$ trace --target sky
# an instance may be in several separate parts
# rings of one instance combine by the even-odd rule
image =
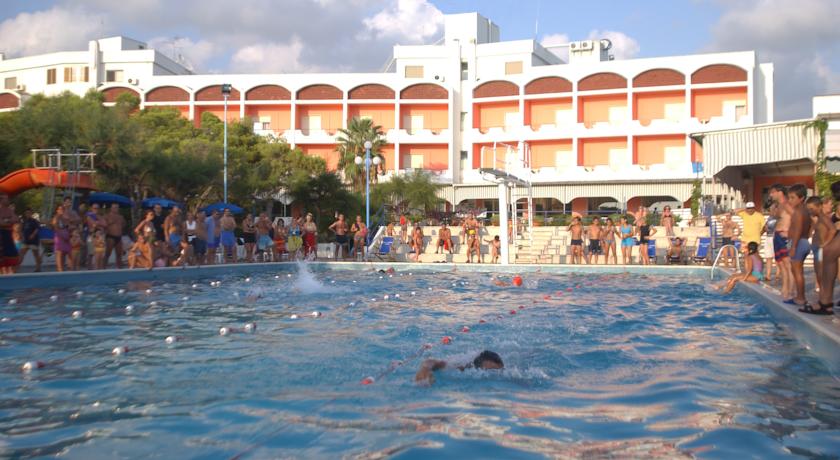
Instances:
[[[443,14],[477,12],[499,24],[502,40],[533,39],[549,44],[592,38],[610,38],[617,59],[679,55],[725,51],[757,50],[760,61],[775,64],[775,117],[778,121],[811,117],[811,96],[840,93],[840,0],[600,0],[595,2],[556,0],[84,0],[3,0],[0,15],[0,51],[10,58],[54,51],[87,49],[87,40],[120,34],[144,41],[167,55],[180,57],[199,73],[258,73],[378,71],[389,61],[393,44],[432,44],[443,36]]]

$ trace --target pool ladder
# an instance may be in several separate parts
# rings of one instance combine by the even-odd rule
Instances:
[[[739,272],[741,271],[740,262],[740,255],[737,248],[733,244],[729,244],[721,247],[718,252],[711,269],[710,278],[712,281],[714,278],[715,269],[722,255],[724,249],[731,247],[735,252],[735,258],[736,268]]]

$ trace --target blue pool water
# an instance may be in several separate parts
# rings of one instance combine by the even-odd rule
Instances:
[[[215,278],[86,286],[75,289],[30,289],[5,293],[0,309],[0,457],[23,458],[55,456],[78,459],[148,458],[497,458],[835,458],[840,454],[840,382],[748,296],[724,296],[709,292],[700,277],[683,275],[529,274],[522,288],[495,286],[490,274],[398,271],[393,277],[372,272],[318,271],[289,267]],[[484,349],[498,351],[507,366],[504,371],[443,370],[432,387],[417,387],[412,379],[422,359],[435,357],[462,364]],[[21,371],[21,364],[37,359],[46,366],[29,374]],[[249,321],[257,324],[256,334],[241,331]],[[126,355],[112,356],[112,348],[128,346]],[[367,376],[379,377],[370,386],[359,383]],[[220,327],[231,327],[235,332],[221,337]],[[166,345],[166,336],[177,336],[178,343]],[[454,338],[450,345],[440,344],[443,336]]]

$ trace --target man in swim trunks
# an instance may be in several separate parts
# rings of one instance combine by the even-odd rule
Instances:
[[[328,230],[332,231],[335,235],[335,250],[334,259],[339,260],[339,254],[341,254],[341,259],[344,260],[350,252],[349,243],[349,239],[347,234],[348,230],[348,226],[346,222],[344,214],[339,214],[337,220],[328,227]]]
[[[775,254],[775,260],[782,278],[782,284],[781,295],[783,300],[792,303],[793,291],[793,281],[789,256],[788,239],[793,209],[788,201],[788,192],[786,187],[780,184],[774,184],[770,189],[769,194],[778,207],[778,218],[776,224],[773,243]]]
[[[167,242],[171,245],[173,249],[179,249],[181,240],[183,235],[183,221],[180,208],[177,206],[173,206],[172,210],[165,219],[163,224],[164,234]]]
[[[453,366],[462,371],[471,368],[483,370],[497,370],[504,369],[504,364],[500,356],[493,351],[485,350],[476,356],[471,363]],[[415,384],[428,386],[434,383],[434,372],[440,370],[444,369],[449,366],[448,362],[443,360],[427,359],[421,365],[415,376]]]
[[[216,253],[221,241],[221,234],[220,215],[218,210],[213,210],[210,215],[205,220],[205,225],[207,233],[207,259],[206,263],[210,265],[215,263]]]
[[[226,208],[220,220],[221,233],[220,234],[220,242],[224,249],[225,259],[225,263],[234,263],[237,261],[236,252],[236,238],[234,232],[236,228],[236,222],[230,210]]]
[[[821,278],[822,282],[819,294],[819,308],[813,308],[811,313],[818,314],[833,314],[835,281],[838,275],[838,258],[840,258],[840,238],[837,225],[832,219],[833,214],[830,203],[824,203],[823,208],[818,215],[818,223],[816,231],[818,232],[821,245],[820,258],[822,262],[822,273]],[[840,180],[831,185],[832,196],[835,203],[840,203]]]
[[[480,241],[478,237],[478,230],[480,224],[473,213],[470,213],[468,217],[464,222],[463,227],[463,231],[467,241],[467,263],[472,263],[472,254],[475,253],[479,263],[481,263],[480,246]]]
[[[586,261],[589,263],[598,264],[598,258],[602,253],[601,239],[602,233],[602,229],[599,217],[594,217],[587,230],[587,235],[589,239],[589,254],[590,260]]]
[[[360,252],[363,257],[366,246],[367,228],[360,215],[357,215],[355,221],[351,226],[350,231],[353,236],[353,246],[351,252],[351,256],[356,258]]]
[[[197,264],[200,265],[207,263],[206,257],[207,253],[207,242],[208,236],[206,224],[206,215],[204,211],[200,211],[196,214],[195,225],[195,236],[192,241],[193,247],[193,254]]]
[[[732,212],[726,212],[722,220],[720,220],[721,230],[721,237],[723,250],[724,266],[729,267],[734,266],[734,259],[738,256],[734,247],[725,247],[728,246],[733,245],[733,239],[736,235],[737,229],[738,231],[737,225],[732,219]]]
[[[22,223],[23,243],[19,256],[20,260],[23,261],[27,252],[32,251],[36,264],[34,272],[41,272],[42,258],[40,250],[40,222],[33,217],[32,209],[27,208],[24,212],[24,218]]]
[[[261,212],[258,217],[255,223],[257,252],[261,253],[265,252],[272,253],[273,249],[274,243],[270,235],[270,231],[272,227],[272,223],[268,217],[266,212]],[[275,260],[279,261],[279,254],[276,254]],[[285,241],[285,235],[284,237],[284,243]]]
[[[451,236],[451,230],[447,226],[446,222],[443,222],[438,232],[438,240],[436,250],[436,255],[441,251],[448,251],[451,255],[453,252],[453,248]]]
[[[0,193],[0,273],[5,274],[12,274],[16,271],[19,264],[18,250],[13,238],[12,231],[14,225],[18,223],[18,218],[11,207],[8,194]]]
[[[810,243],[808,239],[811,232],[811,221],[809,212],[805,205],[805,200],[807,196],[807,188],[801,184],[797,184],[790,187],[788,191],[788,200],[793,209],[789,231],[790,243],[790,260],[791,272],[796,293],[793,301],[805,309],[812,307],[808,303],[805,294],[804,267],[804,260],[811,251]]]
[[[300,226],[302,231],[302,241],[304,252],[304,257],[308,260],[313,260],[317,258],[317,224],[314,222],[312,213],[307,213],[303,224]]]
[[[112,203],[108,214],[104,217],[105,223],[106,252],[105,257],[105,267],[106,269],[112,250],[115,254],[115,265],[118,269],[122,268],[123,247],[122,242],[122,238],[126,224],[124,217],[119,213],[119,205],[116,203]]]
[[[569,227],[569,231],[571,235],[571,264],[583,264],[583,228],[580,217],[575,216],[572,220],[572,222]]]

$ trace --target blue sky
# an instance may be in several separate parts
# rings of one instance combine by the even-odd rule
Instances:
[[[179,57],[200,72],[299,72],[376,71],[388,60],[393,44],[432,43],[442,35],[442,14],[477,11],[500,25],[503,40],[534,38],[541,41],[610,37],[617,58],[650,57],[721,51],[758,50],[760,61],[775,63],[775,103],[777,120],[810,117],[811,96],[840,92],[840,29],[835,22],[840,15],[840,0],[656,0],[634,1],[602,0],[597,2],[532,0],[239,0],[5,0],[0,15],[0,50],[12,57],[62,50],[85,49],[87,40],[104,36],[125,35],[145,41],[162,52]],[[535,21],[540,25],[535,38]]]

